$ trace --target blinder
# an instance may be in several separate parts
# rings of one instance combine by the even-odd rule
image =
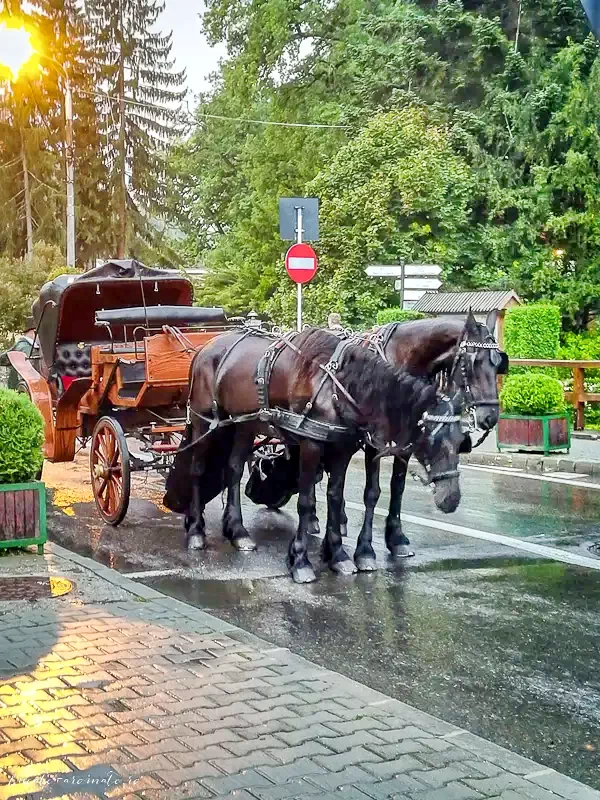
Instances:
[[[491,350],[491,360],[492,364],[496,369],[497,374],[501,375],[505,375],[508,373],[509,361],[508,355],[504,351],[498,350]]]

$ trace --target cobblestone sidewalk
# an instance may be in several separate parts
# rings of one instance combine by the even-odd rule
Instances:
[[[475,800],[480,797],[512,800],[600,800],[599,792],[335,673],[329,672],[201,611],[165,597],[91,561],[75,556],[54,545],[48,558],[49,572],[57,570],[80,583],[78,594],[35,604],[0,604],[0,799],[25,797],[230,798],[237,800],[277,800],[281,798],[372,800],[403,798],[410,800]]]

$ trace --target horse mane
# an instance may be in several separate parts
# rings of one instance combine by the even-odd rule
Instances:
[[[436,402],[436,387],[431,381],[411,375],[407,370],[394,368],[368,347],[357,342],[344,351],[344,356],[336,375],[340,382],[360,407],[367,419],[380,420],[384,418],[392,420],[407,419],[411,431],[426,409]],[[307,329],[293,340],[300,352],[297,356],[298,382],[307,382],[323,374],[318,365],[324,365],[331,357],[340,341],[338,337],[322,329]],[[340,403],[347,405],[344,396],[340,395]]]

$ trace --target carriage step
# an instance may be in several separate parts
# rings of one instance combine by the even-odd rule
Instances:
[[[157,453],[169,453],[176,452],[179,448],[178,444],[157,443],[151,445],[151,450]]]

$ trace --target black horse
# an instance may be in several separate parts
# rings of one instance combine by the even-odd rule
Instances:
[[[485,325],[476,321],[470,312],[465,322],[451,318],[441,318],[389,324],[371,334],[359,338],[375,348],[387,362],[425,380],[435,380],[446,393],[454,398],[457,410],[464,414],[468,429],[459,448],[460,452],[469,452],[471,448],[470,433],[481,430],[484,438],[497,423],[499,406],[498,402],[497,375],[507,372],[508,358],[499,348],[492,334],[496,321],[496,313],[489,314]],[[372,530],[374,510],[380,495],[379,464],[376,451],[367,444],[365,448],[366,482],[364,495],[365,515],[354,557],[358,569],[366,571],[376,569],[375,554],[372,547]],[[409,447],[400,457],[395,457],[391,482],[391,497],[385,536],[386,545],[393,556],[402,557],[413,555],[401,524],[401,507],[411,451]],[[251,473],[247,494],[256,502],[276,508],[286,504],[296,488],[289,472],[272,469],[266,481],[258,482],[256,467]],[[320,533],[315,502],[311,514],[309,528],[311,533]],[[347,518],[343,504],[340,521],[342,536],[347,534]]]
[[[309,329],[293,337],[278,339],[249,331],[225,334],[213,340],[197,354],[191,367],[189,400],[190,420],[184,440],[168,478],[164,505],[186,515],[187,548],[202,549],[205,545],[204,506],[224,488],[228,489],[222,532],[238,550],[255,549],[255,544],[242,522],[240,487],[244,466],[258,436],[273,437],[299,447],[298,504],[299,525],[288,551],[288,565],[295,582],[307,582],[316,579],[307,551],[307,536],[314,507],[314,485],[323,462],[329,474],[327,494],[328,516],[322,555],[332,570],[346,574],[356,569],[343,547],[340,529],[344,482],[349,461],[363,440],[368,440],[375,454],[413,452],[423,464],[434,487],[434,501],[443,511],[454,511],[460,500],[457,451],[463,437],[460,422],[449,397],[438,397],[435,384],[396,369],[368,348],[317,329]]]

